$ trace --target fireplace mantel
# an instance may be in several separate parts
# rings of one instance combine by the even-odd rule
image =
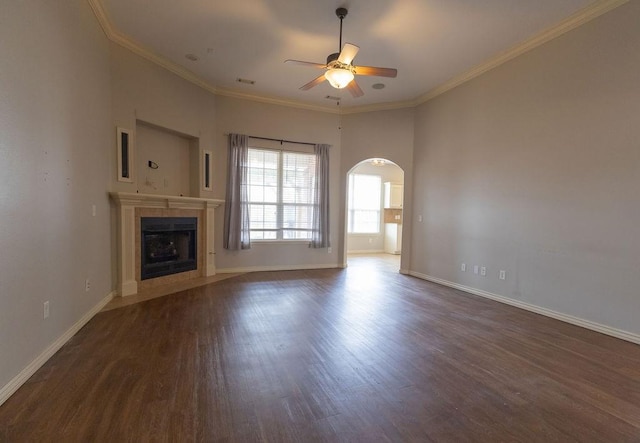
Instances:
[[[210,208],[215,209],[225,202],[223,200],[188,197],[133,193],[115,192],[110,192],[110,198],[120,206],[144,207],[153,208],[166,208],[189,209],[206,209]]]
[[[115,202],[117,209],[118,267],[118,293],[121,297],[138,293],[138,283],[139,277],[136,270],[136,232],[139,228],[136,218],[136,208],[179,210],[198,210],[203,211],[204,227],[204,238],[202,243],[205,247],[203,276],[210,276],[215,274],[214,216],[215,209],[225,202],[223,200],[176,196],[115,192],[111,192],[110,197]]]

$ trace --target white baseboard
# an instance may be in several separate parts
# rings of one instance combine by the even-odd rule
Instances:
[[[18,374],[4,386],[0,390],[0,406],[14,393],[41,367],[72,337],[101,310],[107,303],[113,299],[115,292],[114,290],[104,298],[49,346],[38,356],[32,361]]]
[[[220,268],[216,269],[216,273],[220,274],[229,273],[241,273],[258,272],[279,271],[302,270],[325,269],[338,268],[342,267],[338,264],[311,264],[307,265],[286,265],[264,266],[243,267],[233,268]]]
[[[549,317],[588,329],[608,335],[633,343],[640,344],[640,335],[611,327],[587,320],[548,309],[510,298],[467,286],[434,277],[414,271],[409,271],[409,275],[466,292],[475,295],[490,299],[496,301]]]
[[[399,271],[400,274],[406,275],[410,275],[410,271],[407,269],[403,269],[402,267]]]
[[[347,250],[347,254],[378,254],[386,252],[382,249],[366,249],[364,250]]]

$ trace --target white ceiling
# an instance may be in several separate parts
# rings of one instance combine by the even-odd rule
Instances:
[[[587,7],[593,8],[600,0],[260,0],[100,0],[112,31],[171,62],[185,68],[219,92],[229,91],[323,107],[336,107],[335,103],[324,98],[328,95],[341,97],[340,107],[348,108],[413,101],[462,74],[556,25]],[[326,82],[308,91],[297,89],[320,74],[318,70],[283,63],[287,58],[323,63],[329,53],[338,52],[339,20],[335,14],[336,7],[346,7],[350,11],[343,24],[343,41],[361,46],[353,64],[398,68],[398,78],[356,77],[366,95],[355,99],[345,90],[335,90]],[[237,83],[239,77],[256,81],[254,85]],[[384,83],[386,87],[380,90],[372,89],[373,83]],[[184,57],[194,53],[200,60],[193,62]]]

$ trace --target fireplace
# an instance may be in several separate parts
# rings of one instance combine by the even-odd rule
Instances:
[[[159,277],[193,270],[197,270],[197,217],[141,217],[141,280]]]

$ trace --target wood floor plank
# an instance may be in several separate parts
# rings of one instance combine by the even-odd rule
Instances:
[[[365,256],[351,260],[347,270],[334,269],[244,274],[203,286],[99,313],[0,408],[0,442],[37,441],[213,441],[229,442],[348,441],[477,441],[640,442],[640,346],[525,311],[397,273],[397,263]]]

